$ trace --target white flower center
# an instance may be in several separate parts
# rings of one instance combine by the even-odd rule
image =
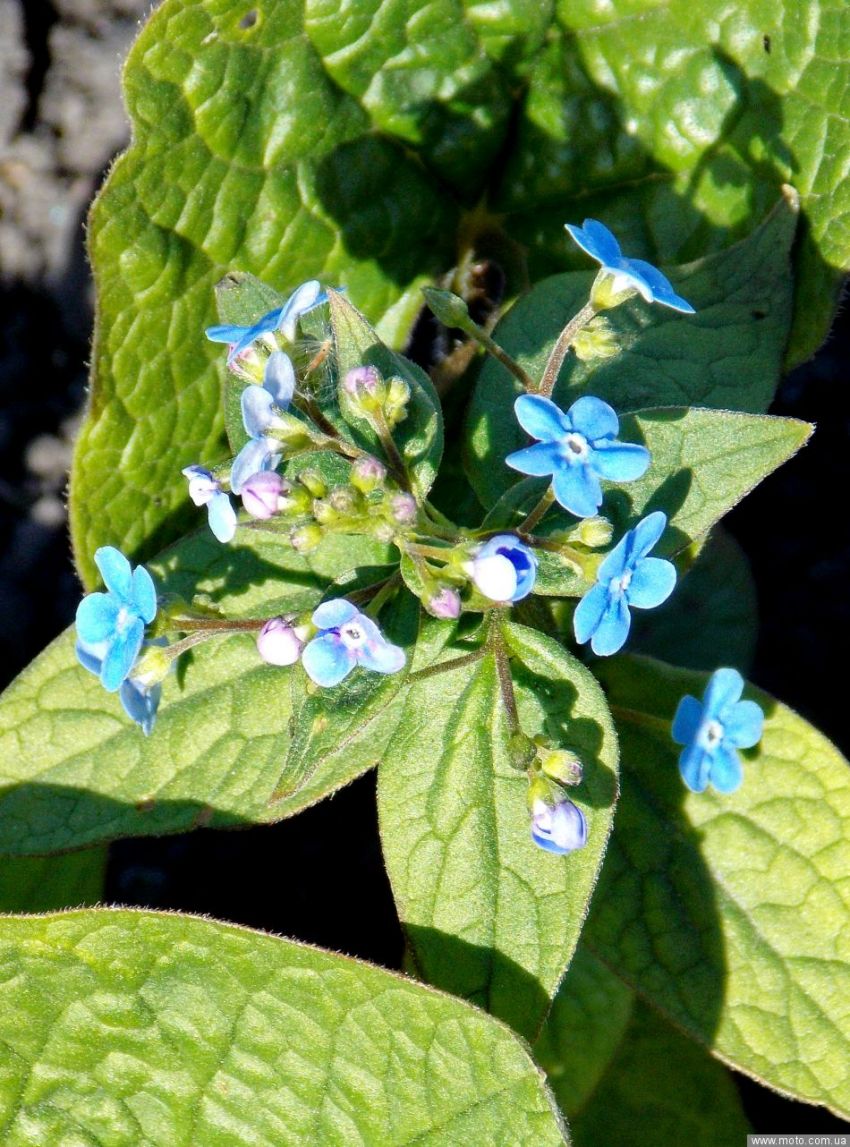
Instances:
[[[631,582],[633,576],[632,571],[627,570],[618,578],[612,578],[609,584],[609,592],[615,594],[624,593],[628,588]]]
[[[700,730],[699,735],[699,740],[703,747],[710,751],[716,748],[722,741],[724,734],[724,727],[719,721],[712,719],[705,723]]]
[[[569,433],[561,440],[560,447],[560,451],[563,457],[570,462],[574,463],[584,461],[588,457],[589,449],[587,440],[582,434],[574,433]]]
[[[364,644],[366,640],[366,635],[362,628],[353,621],[342,626],[339,631],[342,641],[346,648],[350,649],[354,649],[358,648]]]
[[[122,606],[117,614],[115,626],[117,631],[120,632],[127,628],[128,624],[132,621],[133,617],[130,612],[126,607]]]

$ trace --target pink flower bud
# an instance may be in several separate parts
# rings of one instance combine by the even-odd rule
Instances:
[[[288,489],[288,484],[276,471],[261,471],[254,474],[244,482],[241,488],[241,495],[244,507],[251,516],[258,519],[269,519],[279,511],[279,499]]]
[[[459,617],[461,610],[461,600],[459,594],[453,589],[444,587],[425,603],[427,611],[436,618],[453,620]]]
[[[368,494],[385,480],[387,472],[386,467],[377,459],[370,457],[365,457],[357,460],[352,467],[350,477],[351,484],[359,490]]]
[[[415,500],[410,494],[404,493],[400,493],[393,496],[390,500],[390,509],[393,520],[400,524],[407,524],[415,520],[417,513],[417,505]]]
[[[342,383],[344,390],[354,398],[363,393],[372,396],[376,395],[383,381],[380,374],[374,366],[360,366],[347,371]]]
[[[262,659],[269,664],[277,666],[285,666],[293,664],[298,661],[303,647],[303,643],[291,625],[282,617],[270,618],[264,625],[257,636],[257,648]]]

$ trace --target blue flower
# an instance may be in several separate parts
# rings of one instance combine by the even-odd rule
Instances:
[[[300,317],[328,300],[317,280],[311,280],[298,287],[283,306],[265,314],[254,325],[244,326],[231,324],[215,325],[207,328],[205,334],[210,341],[229,344],[228,363],[232,363],[236,358],[250,349],[256,341],[262,340],[272,349],[278,348],[273,332],[280,331],[290,344],[295,341],[297,324]]]
[[[516,602],[526,597],[532,590],[535,583],[537,571],[537,558],[532,549],[524,544],[514,534],[501,534],[493,537],[479,547],[465,568],[475,585],[482,594],[492,600],[502,602]]]
[[[145,735],[149,735],[153,727],[162,692],[161,683],[150,686],[146,686],[136,678],[129,676],[121,684],[119,690],[119,698],[126,714],[141,727]],[[105,643],[90,645],[78,641],[76,647],[77,657],[83,666],[97,676],[101,676],[105,651]]]
[[[223,543],[229,542],[235,534],[237,525],[237,515],[229,497],[222,489],[221,484],[210,471],[198,465],[193,465],[183,469],[182,474],[189,480],[189,496],[196,506],[207,505],[209,526],[216,538]]]
[[[404,651],[386,640],[375,623],[345,599],[334,599],[319,606],[312,615],[312,621],[319,631],[303,650],[302,663],[309,677],[320,686],[331,687],[342,681],[358,664],[369,670],[385,674],[395,673],[403,667],[406,659]]]
[[[590,640],[593,652],[602,657],[617,652],[626,641],[631,624],[630,607],[649,609],[662,604],[672,592],[676,582],[676,569],[670,561],[647,556],[660,538],[667,524],[667,517],[662,511],[655,511],[640,521],[636,527],[627,532],[599,567],[596,583],[579,602],[574,615],[574,630],[577,641],[582,644]]]
[[[537,845],[545,850],[563,855],[582,848],[587,842],[587,825],[585,816],[573,802],[567,799],[562,799],[553,807],[543,800],[535,799],[533,803],[531,832],[532,838]]]
[[[565,413],[551,400],[542,396],[525,394],[518,397],[515,404],[515,413],[520,424],[538,443],[508,455],[505,461],[513,469],[532,476],[553,475],[552,485],[555,497],[562,507],[578,517],[590,517],[596,513],[603,500],[600,478],[623,482],[641,477],[649,466],[651,454],[643,445],[619,442],[616,438],[619,428],[618,416],[606,402],[591,396],[580,397]]]
[[[740,700],[745,685],[742,676],[733,668],[721,668],[714,672],[708,682],[702,702],[690,695],[683,696],[679,704],[672,724],[672,739],[685,747],[679,756],[679,768],[686,786],[694,792],[703,792],[710,783],[721,793],[732,793],[742,782],[742,764],[737,750],[752,747],[762,738],[764,715],[757,702]]]
[[[249,384],[241,393],[241,408],[244,428],[250,437],[232,463],[230,482],[233,492],[240,495],[244,483],[256,473],[275,469],[282,458],[281,442],[266,433],[271,429],[285,426],[275,411],[288,409],[295,390],[295,373],[290,359],[284,352],[276,351],[269,358],[265,368],[263,385]]]
[[[143,642],[145,625],[153,621],[157,610],[156,594],[151,576],[142,565],[133,569],[126,557],[113,547],[100,547],[95,554],[95,561],[106,585],[107,593],[92,593],[83,598],[77,610],[76,625],[78,638],[83,648],[96,648],[101,659],[100,680],[108,691],[115,692],[129,675]]]
[[[602,265],[602,269],[614,277],[613,287],[615,291],[633,288],[648,302],[655,302],[684,313],[694,313],[694,307],[676,293],[667,278],[652,265],[642,260],[624,257],[615,237],[608,228],[596,220],[586,219],[582,228],[569,224],[565,225],[570,235],[580,248]]]

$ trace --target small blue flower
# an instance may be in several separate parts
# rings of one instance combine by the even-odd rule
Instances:
[[[328,300],[327,296],[316,279],[303,284],[295,290],[283,306],[265,314],[254,325],[246,326],[228,324],[211,326],[206,329],[205,334],[210,341],[229,344],[228,363],[232,363],[237,357],[249,350],[256,341],[263,340],[272,350],[278,347],[273,332],[280,331],[290,344],[295,341],[297,324],[300,317]]]
[[[318,686],[329,687],[337,685],[359,664],[365,668],[383,674],[395,673],[403,667],[406,659],[404,651],[386,640],[375,623],[345,599],[334,599],[319,606],[312,615],[312,622],[320,631],[304,648],[301,660],[308,675]]]
[[[514,534],[500,534],[491,538],[475,551],[471,561],[465,567],[474,584],[483,595],[495,601],[504,602],[516,602],[530,594],[535,583],[537,571],[537,558],[532,549],[523,543]]]
[[[606,656],[617,652],[626,641],[631,624],[630,607],[646,609],[655,608],[666,600],[673,591],[676,581],[676,569],[670,561],[647,556],[662,535],[667,523],[667,516],[662,511],[655,511],[639,522],[637,526],[627,532],[599,567],[596,584],[585,594],[576,608],[573,621],[576,639],[581,644],[591,641],[591,647],[597,655]]]
[[[281,443],[266,433],[271,429],[285,426],[275,411],[287,409],[295,392],[295,373],[290,359],[284,352],[276,351],[269,358],[265,368],[263,385],[249,384],[241,393],[241,407],[244,428],[250,437],[232,463],[230,482],[233,492],[240,495],[244,483],[256,473],[275,469],[282,458]]]
[[[672,739],[685,747],[679,756],[679,769],[685,783],[693,792],[703,792],[710,783],[721,793],[732,793],[742,782],[742,764],[737,750],[753,747],[762,737],[764,714],[757,702],[740,700],[745,685],[742,676],[733,668],[721,668],[714,672],[708,682],[702,702],[690,695],[683,696],[679,704],[672,724]]]
[[[665,276],[652,265],[642,260],[624,257],[615,237],[608,228],[596,220],[586,219],[582,227],[566,224],[566,229],[577,245],[600,264],[604,270],[614,276],[614,290],[636,289],[647,302],[655,302],[684,313],[695,313],[692,305],[675,293],[672,286]]]
[[[552,475],[555,499],[567,510],[579,518],[595,515],[603,500],[600,478],[620,482],[631,481],[644,475],[651,459],[650,452],[642,445],[618,442],[616,438],[619,428],[618,416],[606,402],[591,396],[580,397],[565,413],[550,399],[537,395],[523,394],[515,401],[515,412],[520,425],[539,443],[507,455],[505,462],[519,472],[534,476]]]
[[[153,621],[157,610],[156,594],[151,576],[142,565],[133,569],[126,557],[113,547],[100,547],[93,556],[107,588],[107,593],[92,593],[83,598],[77,610],[76,625],[78,638],[83,647],[99,649],[102,663],[99,674],[101,682],[108,691],[115,692],[129,675],[143,642],[145,625]]]
[[[533,802],[531,831],[534,842],[543,849],[561,855],[573,852],[585,846],[587,839],[587,823],[583,812],[571,801],[565,798],[552,807],[545,800],[537,799]]]
[[[223,543],[229,542],[234,537],[237,526],[237,515],[229,497],[222,489],[221,484],[210,471],[198,465],[193,465],[183,469],[182,474],[188,479],[190,498],[196,506],[207,505],[209,526],[216,538]]]
[[[122,682],[118,691],[120,700],[126,714],[141,727],[145,735],[149,735],[152,731],[161,697],[162,690],[160,682],[149,687],[130,675]],[[88,670],[97,676],[101,676],[105,651],[105,642],[90,646],[78,640],[76,647],[77,656],[81,664]]]

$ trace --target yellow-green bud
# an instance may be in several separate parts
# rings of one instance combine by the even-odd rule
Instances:
[[[290,535],[290,544],[300,553],[306,553],[315,549],[321,542],[324,536],[323,531],[318,524],[313,523],[294,529]]]
[[[351,515],[361,511],[363,502],[362,498],[356,490],[350,486],[337,486],[331,492],[328,499],[331,506],[341,514]]]
[[[267,436],[281,442],[290,450],[296,450],[303,449],[314,441],[315,436],[307,425],[293,415],[285,412],[277,416],[275,424],[266,431]]]
[[[297,479],[309,492],[315,498],[323,498],[327,493],[327,485],[319,472],[311,469],[305,469],[298,474]]]
[[[583,772],[581,761],[575,753],[561,749],[539,750],[540,766],[544,774],[562,785],[569,786],[581,783]]]
[[[517,769],[526,770],[535,757],[536,749],[532,740],[521,730],[511,735],[508,744],[508,750],[511,763]]]
[[[593,549],[605,547],[609,544],[613,536],[613,526],[605,517],[595,516],[583,520],[576,526],[572,536],[575,540],[588,547]]]
[[[384,416],[389,427],[392,428],[406,417],[407,407],[410,397],[410,388],[407,382],[397,376],[389,380],[384,408]]]
[[[533,809],[536,801],[542,801],[550,805],[553,803],[553,796],[551,783],[543,777],[538,775],[531,779],[527,793],[527,802],[529,810]]]
[[[589,362],[607,359],[618,353],[619,349],[614,332],[608,323],[602,317],[598,317],[576,335],[572,345],[576,355],[580,360]]]
[[[141,684],[144,688],[149,689],[163,681],[170,669],[172,660],[167,653],[167,647],[151,645],[144,649],[132,670],[130,676]]]
[[[328,500],[317,499],[313,501],[312,509],[312,513],[315,520],[323,525],[331,525],[337,522],[340,516],[338,512]]]
[[[617,276],[601,268],[592,286],[590,298],[594,308],[598,311],[611,309],[619,305],[636,294],[635,288],[629,285]]]
[[[387,472],[386,468],[378,459],[371,457],[365,457],[357,460],[351,468],[350,477],[351,486],[365,494],[370,493],[385,482]]]

